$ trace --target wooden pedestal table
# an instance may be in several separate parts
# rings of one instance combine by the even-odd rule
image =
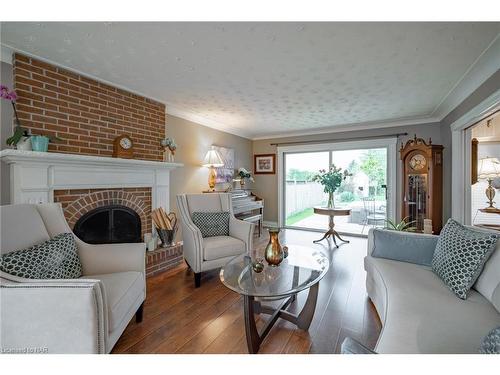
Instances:
[[[314,316],[320,281],[329,269],[329,261],[327,257],[322,251],[302,246],[289,245],[289,254],[280,265],[275,267],[265,264],[263,272],[258,273],[253,270],[251,258],[247,255],[241,255],[228,262],[220,271],[220,278],[223,284],[230,289],[242,295],[244,299],[244,314],[247,345],[249,353],[257,353],[262,342],[277,320],[281,318],[291,322],[304,331],[308,329]],[[290,305],[295,302],[297,293],[308,289],[308,295],[305,305],[299,313],[295,314],[287,310]],[[269,318],[260,332],[257,328],[254,314],[269,314]],[[277,307],[266,305],[262,302],[282,300]]]
[[[314,213],[316,214],[329,216],[329,228],[328,230],[321,239],[313,241],[315,243],[319,242],[332,236],[334,243],[337,248],[339,247],[335,237],[337,237],[341,241],[345,243],[349,243],[349,241],[342,238],[334,228],[335,224],[334,223],[334,216],[347,216],[351,215],[351,209],[330,208],[326,207],[314,207]]]

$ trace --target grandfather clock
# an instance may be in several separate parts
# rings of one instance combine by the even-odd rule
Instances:
[[[414,139],[408,140],[405,145],[401,144],[400,154],[403,166],[402,203],[402,218],[408,217],[408,222],[414,222],[413,226],[415,226],[418,231],[422,232],[424,228],[424,219],[432,219],[432,229],[434,234],[439,234],[442,227],[442,191],[443,145],[433,145],[430,138],[428,143],[415,135]]]

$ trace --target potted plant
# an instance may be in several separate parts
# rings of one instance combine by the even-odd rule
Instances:
[[[386,229],[390,230],[399,231],[412,232],[416,230],[416,226],[412,226],[417,222],[415,221],[408,222],[409,217],[405,217],[402,221],[398,223],[398,222],[390,220],[390,219],[386,220]]]
[[[164,148],[163,160],[166,162],[172,162],[174,161],[174,157],[177,146],[174,139],[172,138],[166,138],[161,140],[161,144]]]
[[[240,179],[240,183],[241,189],[243,189],[245,185],[246,180],[248,180],[252,182],[254,182],[254,178],[250,175],[252,174],[244,168],[239,168],[238,171],[237,175]]]
[[[28,130],[20,126],[20,122],[18,116],[16,105],[17,94],[14,90],[10,90],[6,85],[0,85],[0,98],[6,100],[10,101],[14,111],[16,125],[14,129],[14,134],[6,140],[7,145],[16,147],[23,150],[31,150],[30,134]]]
[[[319,171],[319,173],[313,176],[312,180],[320,183],[324,188],[324,192],[328,194],[328,199],[327,208],[334,208],[334,194],[335,192],[346,178],[352,175],[346,170],[342,171],[342,168],[337,168],[333,163],[328,170],[323,169]]]
[[[7,145],[16,147],[19,150],[31,151],[30,150],[45,152],[47,151],[49,142],[53,142],[57,140],[61,140],[60,138],[46,135],[34,135],[30,134],[29,130],[22,127],[19,120],[16,105],[17,95],[15,91],[10,89],[4,85],[0,85],[0,98],[10,101],[14,110],[15,122],[14,134],[5,141]]]

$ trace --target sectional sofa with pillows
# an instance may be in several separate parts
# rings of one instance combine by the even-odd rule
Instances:
[[[375,349],[379,353],[498,353],[500,346],[500,245],[497,234],[462,225],[451,218],[438,236],[374,229],[369,231],[368,252],[365,261],[367,291],[379,314],[383,327]],[[346,342],[346,351],[351,353],[350,344]]]

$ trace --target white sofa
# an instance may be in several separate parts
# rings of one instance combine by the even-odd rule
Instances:
[[[432,272],[429,262],[433,254],[437,236],[427,236],[430,240],[427,244],[417,243],[410,245],[416,236],[426,236],[421,234],[385,231],[381,237],[381,229],[373,229],[369,231],[368,252],[364,262],[367,275],[366,283],[368,295],[374,304],[380,317],[383,327],[374,352],[383,354],[408,353],[478,353],[482,339],[491,330],[500,325],[500,243],[485,265],[483,271],[465,300],[461,300],[453,294],[437,275]],[[394,260],[395,251],[384,251],[388,240],[393,244],[401,244],[401,252],[396,255],[399,260]],[[376,247],[377,257],[372,256]],[[403,261],[406,255],[409,261]]]
[[[8,353],[41,351],[51,353],[109,353],[134,315],[139,322],[142,318],[142,308],[146,293],[145,274],[145,243],[90,245],[83,242],[75,236],[84,276],[78,279],[46,280],[25,279],[0,272],[0,344],[2,351]],[[58,234],[71,232],[59,204],[21,204],[0,207],[1,231],[0,249],[2,254],[17,250],[24,249],[45,241]]]
[[[177,195],[177,203],[180,214],[182,227],[183,245],[183,253],[186,261],[195,274],[195,287],[199,287],[201,282],[201,272],[207,271],[221,267],[234,257],[240,254],[249,253],[252,249],[253,234],[255,225],[249,222],[239,220],[234,217],[231,198],[231,194],[227,193],[212,193],[208,194],[185,194]],[[194,212],[223,212],[221,211],[230,212],[229,231],[229,236],[218,236],[203,238],[201,232],[193,222],[191,217]]]

